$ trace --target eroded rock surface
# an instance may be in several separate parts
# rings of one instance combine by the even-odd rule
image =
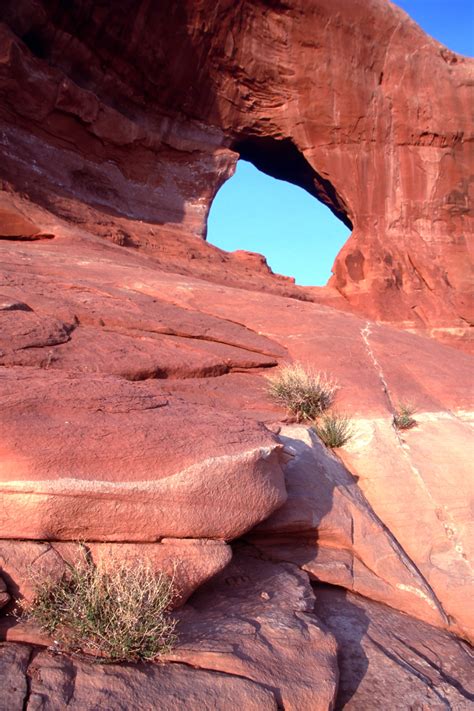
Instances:
[[[192,408],[185,402],[163,398],[142,386],[136,386],[118,378],[82,377],[51,373],[45,378],[37,369],[9,369],[0,374],[2,385],[2,411],[5,415],[1,493],[0,536],[9,538],[77,540],[154,541],[164,537],[233,539],[265,518],[287,498],[279,461],[280,446],[271,433],[260,425],[202,407]],[[19,388],[23,388],[24,395],[18,398]]]
[[[74,709],[78,711],[91,711],[98,708],[125,711],[135,708],[151,709],[158,703],[162,711],[184,711],[190,708],[198,708],[207,711],[227,711],[235,705],[253,711],[273,711],[277,709],[275,698],[271,691],[246,679],[226,674],[212,673],[180,664],[160,665],[120,666],[116,665],[102,666],[44,652],[34,653],[27,646],[10,644],[0,647],[0,668],[6,681],[0,701],[1,711],[37,711],[41,710],[56,711],[62,708]]]
[[[472,359],[426,336],[466,348],[469,316],[467,241],[471,234],[468,175],[472,144],[472,63],[429,39],[402,11],[384,0],[288,0],[271,3],[208,1],[165,3],[78,0],[68,9],[51,0],[6,0],[0,8],[0,431],[0,537],[8,591],[28,597],[29,567],[61,573],[74,540],[84,540],[95,558],[131,557],[145,550],[158,568],[178,559],[183,599],[219,570],[218,576],[190,598],[181,611],[181,642],[166,666],[99,668],[20,645],[2,647],[0,664],[11,671],[1,702],[13,709],[101,706],[106,687],[116,709],[159,697],[165,708],[208,708],[328,709],[334,702],[340,665],[342,698],[363,711],[407,699],[414,706],[465,708],[465,647],[443,633],[398,613],[396,609],[471,638],[472,526],[469,455]],[[217,190],[232,173],[240,156],[275,177],[296,183],[327,204],[354,231],[336,261],[328,288],[303,288],[272,272],[262,257],[246,253],[227,254],[205,243],[207,214]],[[281,433],[287,454],[274,433],[287,415],[267,398],[264,374],[287,360],[298,360],[339,380],[336,407],[354,418],[355,436],[335,457],[293,427]],[[392,611],[350,596],[320,597],[321,613],[339,641],[339,666],[334,638],[317,620],[308,574],[391,605]],[[393,417],[402,401],[415,405],[417,426],[404,434],[393,430]],[[242,553],[229,566],[227,541],[246,534],[259,546]],[[344,647],[354,651],[361,637],[369,667],[349,669]],[[38,630],[22,631],[8,630],[8,638],[47,646]]]
[[[127,543],[89,543],[81,545],[59,541],[41,542],[32,541],[0,540],[0,569],[12,596],[23,605],[33,601],[36,586],[46,580],[59,579],[67,570],[67,565],[75,565],[87,555],[92,563],[105,569],[124,564],[132,566],[137,561],[146,562],[150,567],[158,572],[163,571],[173,580],[176,595],[174,603],[177,606],[184,604],[192,592],[227,565],[232,555],[230,547],[223,542],[199,539],[163,539],[158,543],[141,544]]]
[[[0,576],[0,608],[1,608],[8,604],[10,600],[10,596],[8,592],[7,584],[2,576]]]
[[[0,645],[0,673],[2,681],[2,691],[0,697],[0,709],[3,711],[18,711],[23,708],[24,701],[27,697],[28,687],[26,673],[32,653],[32,649],[24,645],[9,644],[7,645]]]
[[[335,406],[354,418],[355,437],[339,454],[356,480],[354,503],[360,495],[368,507],[380,524],[377,544],[385,539],[394,568],[380,590],[379,564],[369,546],[352,557],[351,514],[338,519],[344,544],[337,582],[353,586],[353,565],[360,566],[355,578],[374,587],[354,588],[379,600],[405,608],[434,624],[450,624],[464,635],[472,635],[472,622],[468,619],[470,590],[470,463],[465,444],[471,435],[470,357],[427,338],[397,331],[321,305],[239,289],[165,271],[145,258],[91,237],[75,246],[71,229],[59,221],[56,240],[26,246],[17,242],[4,251],[4,303],[29,306],[0,311],[10,321],[32,313],[45,322],[60,321],[73,331],[65,342],[52,346],[47,339],[17,351],[32,359],[31,364],[4,368],[1,374],[4,424],[2,483],[2,537],[132,541],[155,541],[163,536],[231,539],[249,530],[284,503],[286,492],[280,465],[280,443],[259,421],[271,425],[287,415],[268,399],[264,376],[271,364],[293,359],[330,373],[340,384]],[[169,341],[162,365],[169,378],[158,372],[140,382],[128,380],[138,363],[135,347],[154,337],[160,353],[162,338]],[[220,368],[199,373],[173,370],[182,357],[189,358],[189,342],[220,360]],[[401,434],[395,431],[391,421],[400,400],[414,403],[418,427]],[[114,335],[123,335],[120,376],[116,357],[95,358]],[[73,336],[91,329],[90,366],[82,343]],[[332,542],[318,548],[319,562],[324,550],[333,557]],[[229,349],[232,366],[226,369],[226,356],[214,349]],[[340,515],[334,511],[326,513],[327,521]],[[112,500],[97,487],[113,491]],[[314,502],[323,501],[315,489]]]
[[[285,345],[290,358],[331,374],[341,385],[334,408],[353,417],[354,437],[339,453],[375,515],[390,532],[421,574],[443,609],[441,616],[468,638],[473,638],[473,621],[468,603],[472,583],[472,514],[469,509],[472,498],[471,457],[467,454],[472,436],[472,390],[466,385],[472,378],[472,357],[429,339],[398,331],[317,305],[261,294],[248,293],[244,304],[236,305],[233,289],[219,288],[219,300],[197,281],[195,288],[179,294],[179,303],[194,307],[198,302],[210,313],[231,319],[238,317],[249,327]],[[417,427],[398,433],[393,426],[393,417],[402,402],[411,403],[416,411]],[[419,589],[416,584],[413,590],[404,590],[408,597],[419,596]],[[417,606],[426,607],[422,595]]]
[[[23,681],[28,667],[29,691],[27,709],[57,709],[69,699],[69,707],[89,710],[105,704],[128,711],[139,703],[144,708],[153,707],[159,697],[163,710],[198,708],[228,710],[237,704],[246,709],[277,709],[318,711],[331,708],[337,687],[338,672],[335,639],[320,624],[313,612],[315,599],[307,574],[288,564],[275,564],[252,556],[252,549],[237,551],[232,563],[177,613],[179,640],[175,650],[161,665],[102,666],[41,652],[30,659],[23,646],[7,644],[0,648],[0,661]],[[10,711],[21,708],[23,686],[18,683],[20,704],[10,706]]]
[[[467,236],[472,233],[469,208],[469,165],[472,154],[472,60],[453,53],[428,36],[401,10],[385,0],[347,2],[343,0],[298,0],[269,4],[216,2],[210,10],[206,0],[184,2],[178,7],[106,2],[95,12],[91,0],[76,2],[73,10],[57,11],[50,0],[23,0],[1,4],[1,70],[2,178],[9,187],[119,243],[180,262],[182,270],[192,255],[218,279],[219,252],[196,246],[193,254],[186,254],[189,235],[205,236],[208,209],[220,185],[232,174],[239,155],[274,176],[296,183],[327,204],[354,232],[336,261],[330,290],[318,296],[368,315],[456,342],[465,338],[470,317]],[[256,268],[238,257],[222,267],[225,272],[244,274]],[[30,233],[34,230],[7,227],[3,232]],[[263,282],[279,284],[263,269]]]
[[[212,581],[201,589],[179,613],[178,632],[181,640],[171,658],[202,668],[217,670],[251,679],[273,690],[278,702],[283,708],[294,711],[304,708],[313,710],[330,708],[336,690],[338,676],[334,640],[320,624],[313,612],[314,597],[307,574],[300,571],[293,565],[271,563],[261,558],[255,550],[245,549],[235,551],[231,564]]]
[[[274,559],[294,562],[309,573],[312,578],[344,587],[441,626],[447,626],[449,622],[441,604],[420,571],[373,510],[350,473],[306,426],[282,427],[280,438],[291,458],[285,469],[289,500],[278,511],[252,531],[251,540],[263,551]]]
[[[467,711],[472,708],[474,700],[474,686],[472,682],[472,649],[465,643],[446,633],[378,604],[341,590],[316,586],[316,613],[336,637],[339,650],[340,679],[335,708],[358,711],[386,708],[402,711],[427,708],[433,711],[448,709]]]

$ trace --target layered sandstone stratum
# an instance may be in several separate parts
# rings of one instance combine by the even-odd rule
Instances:
[[[472,583],[471,359],[469,352],[469,169],[472,165],[472,62],[435,43],[396,6],[385,0],[148,1],[7,0],[0,6],[0,248],[2,264],[0,290],[0,606],[33,596],[32,580],[61,573],[78,556],[77,540],[88,546],[93,560],[146,558],[158,570],[174,570],[179,594],[179,643],[162,665],[102,666],[49,651],[51,642],[30,625],[3,615],[0,622],[1,709],[142,709],[231,711],[409,708],[468,709],[472,701],[469,642],[473,639]],[[262,257],[240,252],[226,254],[205,242],[207,214],[217,190],[232,173],[240,156],[276,177],[294,182],[324,202],[353,230],[335,265],[327,288],[304,288],[270,271]],[[354,418],[354,438],[336,454],[269,400],[264,377],[289,361],[300,361],[338,379],[337,408]],[[393,416],[402,401],[415,405],[417,426],[401,433],[393,427]]]

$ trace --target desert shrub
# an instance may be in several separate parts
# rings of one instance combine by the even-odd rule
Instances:
[[[393,423],[396,429],[401,430],[409,429],[416,425],[416,420],[411,416],[415,413],[415,408],[410,405],[400,403],[398,409],[395,413],[393,417]]]
[[[326,446],[330,448],[336,448],[341,447],[349,441],[353,434],[352,422],[347,416],[334,413],[328,413],[323,415],[313,424],[312,429]]]
[[[323,373],[313,371],[299,363],[285,365],[276,375],[267,377],[269,394],[274,400],[288,409],[299,420],[312,420],[331,405],[334,399],[338,384],[331,380]]]
[[[143,659],[152,659],[170,650],[175,642],[174,630],[175,622],[167,613],[174,596],[173,581],[162,573],[157,574],[144,563],[135,562],[132,567],[123,563],[118,563],[109,569],[95,565],[84,555],[77,564],[68,566],[66,574],[59,580],[46,580],[36,585],[36,596],[28,615],[67,651],[81,650],[98,656],[110,661],[137,661]]]

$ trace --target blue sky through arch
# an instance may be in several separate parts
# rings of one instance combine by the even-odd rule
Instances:
[[[274,272],[296,277],[297,284],[308,285],[324,285],[328,280],[335,257],[351,233],[323,204],[300,188],[286,182],[270,178],[245,161],[239,160],[235,175],[222,186],[211,207],[208,226],[208,241],[227,251],[242,249],[263,253]],[[468,56],[474,55],[474,0],[404,0],[398,0],[397,4],[403,9],[429,34],[452,50]]]
[[[321,203],[303,189],[286,182],[272,178],[256,169],[250,162],[239,160],[235,175],[224,184],[217,195],[211,208],[208,225],[208,241],[228,251],[242,249],[264,254],[270,266],[275,272],[295,277],[298,284],[324,284],[329,277],[334,258],[350,234],[350,230]]]

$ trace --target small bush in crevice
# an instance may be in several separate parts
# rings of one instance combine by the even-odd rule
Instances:
[[[333,403],[337,389],[337,384],[328,378],[324,373],[312,371],[299,363],[285,365],[276,375],[267,377],[269,394],[272,399],[285,407],[291,414],[295,416],[298,422],[305,420],[313,420]]]
[[[415,408],[409,405],[404,404],[400,403],[399,408],[395,413],[393,417],[393,424],[396,429],[400,430],[404,430],[409,429],[413,427],[417,424],[415,419],[411,416],[415,413]]]
[[[111,568],[94,565],[85,555],[77,564],[68,566],[67,573],[59,580],[47,580],[36,585],[36,595],[28,614],[43,630],[54,638],[65,651],[81,651],[101,657],[103,661],[135,661],[151,659],[171,650],[175,642],[175,622],[167,613],[174,596],[173,580],[162,573],[155,573],[143,562],[134,562],[132,566],[119,562]]]
[[[323,415],[313,424],[312,429],[325,445],[329,448],[336,448],[341,447],[349,441],[353,434],[352,422],[347,416],[334,413],[328,413]]]

